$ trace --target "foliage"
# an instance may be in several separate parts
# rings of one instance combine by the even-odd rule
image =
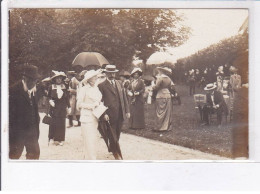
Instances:
[[[185,58],[179,59],[176,64],[176,68],[182,75],[186,72],[192,68],[199,69],[204,72],[205,68],[210,68],[216,72],[219,66],[226,64],[232,65],[238,68],[240,73],[244,78],[248,70],[248,34],[240,34],[227,39],[225,39],[216,44],[214,44],[202,50],[201,50],[194,54]],[[237,62],[237,58],[244,58],[244,65]]]
[[[169,9],[131,9],[130,12],[134,24],[135,36],[135,44],[136,54],[137,58],[142,59],[145,66],[148,58],[154,53],[158,51],[165,51],[169,47],[176,47],[184,43],[188,38],[190,32],[189,28],[182,25],[183,18],[174,11]]]
[[[171,10],[156,9],[152,10],[144,9],[133,9],[129,10],[125,9],[116,10],[112,9],[12,9],[10,12],[10,42],[9,46],[10,50],[10,81],[17,80],[19,73],[19,65],[28,63],[33,64],[39,67],[41,73],[46,77],[51,70],[67,70],[71,68],[71,64],[75,56],[79,53],[85,51],[99,52],[106,57],[111,64],[115,64],[120,69],[129,67],[132,63],[133,57],[142,59],[145,63],[150,55],[159,50],[171,46],[177,46],[183,43],[188,37],[188,29],[178,24],[183,19]]]

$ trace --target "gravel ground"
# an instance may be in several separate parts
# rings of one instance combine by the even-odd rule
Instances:
[[[226,158],[211,154],[205,153],[191,149],[162,142],[154,140],[144,138],[129,134],[122,133],[120,140],[121,149],[123,154],[124,160],[194,160],[224,160],[228,158]],[[41,150],[40,160],[83,160],[83,153],[82,146],[83,144],[80,127],[74,127],[66,129],[66,140],[63,146],[48,145],[48,125],[41,123],[40,126],[40,137],[39,142]],[[108,153],[106,146],[102,138],[100,138],[98,143],[97,154],[97,159],[100,160],[114,160],[114,159],[111,153]],[[44,114],[40,113],[42,119]],[[25,159],[24,154],[21,159]]]

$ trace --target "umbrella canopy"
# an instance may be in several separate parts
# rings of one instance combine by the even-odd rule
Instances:
[[[95,52],[83,52],[79,54],[78,54],[75,58],[72,63],[72,66],[76,66],[79,65],[83,67],[92,66],[100,66],[100,67],[105,64],[109,64],[109,63],[105,57],[99,53]]]

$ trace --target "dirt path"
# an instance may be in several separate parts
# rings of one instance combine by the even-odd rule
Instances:
[[[123,154],[124,160],[176,160],[199,159],[220,160],[227,159],[216,155],[209,154],[194,150],[161,142],[140,137],[128,134],[122,133],[120,140],[121,149]],[[41,123],[40,126],[40,140],[39,140],[41,151],[40,160],[83,160],[83,155],[82,144],[83,144],[80,127],[74,127],[66,129],[66,140],[63,146],[48,145],[48,125]],[[107,152],[106,146],[102,138],[100,138],[98,143],[97,154],[97,158],[100,160],[114,160],[112,154]],[[41,118],[44,116],[41,114]]]

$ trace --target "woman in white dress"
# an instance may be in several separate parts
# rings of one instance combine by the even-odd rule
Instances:
[[[99,136],[98,125],[98,118],[94,116],[93,111],[94,109],[100,105],[102,97],[102,95],[97,86],[97,77],[100,73],[100,71],[90,70],[85,75],[83,80],[82,81],[84,85],[80,90],[78,97],[77,106],[81,113],[80,121],[84,144],[84,159],[91,160],[96,160],[96,152],[97,142],[100,135]]]

